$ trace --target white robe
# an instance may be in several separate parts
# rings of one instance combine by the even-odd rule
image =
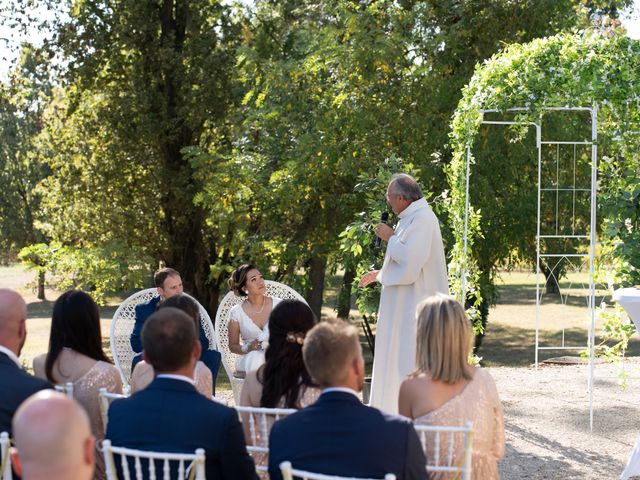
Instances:
[[[398,215],[399,219],[394,235],[389,239],[383,266],[377,277],[382,287],[377,324],[370,404],[388,413],[397,413],[400,384],[415,368],[416,334],[416,307],[421,300],[437,292],[448,293],[448,282],[444,249],[438,220],[425,199],[422,198],[413,202]]]

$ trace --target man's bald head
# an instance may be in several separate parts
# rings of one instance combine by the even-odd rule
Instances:
[[[0,344],[10,349],[18,356],[26,339],[26,321],[27,311],[26,304],[22,297],[16,292],[10,289],[3,289],[0,289]]]
[[[15,448],[12,453],[17,473],[26,480],[49,479],[58,479],[87,480],[92,478],[95,461],[95,439],[91,433],[89,420],[85,411],[78,403],[61,393],[51,390],[43,390],[31,396],[18,408],[12,422]]]

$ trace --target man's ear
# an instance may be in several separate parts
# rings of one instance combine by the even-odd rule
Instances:
[[[21,477],[23,476],[23,467],[22,467],[20,459],[18,450],[14,447],[10,447],[10,454],[12,466],[13,469],[18,476]]]
[[[93,466],[95,463],[95,446],[96,440],[94,436],[90,435],[85,441],[84,445],[83,458],[85,464]]]
[[[20,323],[19,324],[19,331],[18,329],[19,338],[22,339],[26,337],[27,331],[26,323],[26,319],[21,319]]]
[[[200,340],[196,340],[194,344],[193,355],[197,361],[200,357],[202,352],[202,347],[199,341]]]
[[[145,350],[143,350],[142,353],[142,357],[145,362],[150,365],[152,364],[150,362],[148,356]]]

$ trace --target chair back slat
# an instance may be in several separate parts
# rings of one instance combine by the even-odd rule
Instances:
[[[279,419],[296,412],[296,409],[271,408],[257,407],[248,407],[242,406],[236,408],[241,422],[249,427],[244,429],[248,433],[250,438],[247,439],[247,450],[253,458],[256,465],[256,470],[260,472],[268,472],[268,440],[271,427]]]
[[[114,400],[123,398],[127,398],[127,395],[110,392],[105,388],[103,387],[99,389],[98,402],[104,430],[106,432],[108,421],[108,412],[110,404]]]
[[[470,480],[472,464],[471,460],[472,446],[472,422],[467,422],[462,426],[438,426],[414,425],[419,437],[427,459],[426,469],[430,473],[439,472],[456,473],[460,475],[461,480]]]
[[[288,461],[283,461],[279,466],[284,480],[293,480],[294,477],[300,480],[396,480],[395,474],[388,473],[381,479],[375,479],[356,477],[345,477],[341,476],[316,473],[295,469],[292,468],[292,464]]]
[[[120,455],[120,464],[124,480],[131,480],[131,470],[132,464],[136,480],[141,480],[145,479],[156,480],[160,473],[162,480],[171,480],[175,478],[179,480],[187,480],[191,478],[190,473],[197,480],[205,480],[205,449],[197,449],[194,454],[146,451],[112,446],[110,440],[106,439],[102,444],[106,467],[107,480],[118,480],[118,474],[115,470],[114,455]],[[143,474],[146,469],[147,475]]]
[[[8,432],[0,432],[0,479],[5,480],[12,480],[12,472],[10,452],[10,438]]]
[[[74,386],[72,382],[67,382],[67,383],[60,385],[55,385],[55,390],[64,394],[71,399],[75,398],[74,397]]]
[[[229,348],[228,330],[229,316],[231,309],[242,302],[245,298],[237,297],[231,290],[225,296],[220,303],[215,318],[215,335],[218,346],[218,351],[221,353],[223,366],[231,383],[234,396],[235,405],[240,405],[240,395],[243,379],[237,376],[235,370],[235,366],[240,355],[231,352]],[[290,299],[299,300],[306,303],[303,297],[293,289],[281,283],[267,280],[265,282],[266,290],[265,295],[271,297],[276,297],[282,299]]]

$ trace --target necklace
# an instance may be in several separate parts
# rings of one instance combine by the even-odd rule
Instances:
[[[258,311],[257,309],[248,298],[247,301],[251,306],[255,313],[259,314],[262,313],[263,310],[266,302],[266,297],[262,296],[263,299],[261,308]]]

